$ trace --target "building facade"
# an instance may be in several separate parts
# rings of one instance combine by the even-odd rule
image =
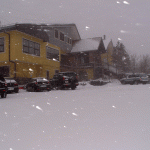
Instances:
[[[74,71],[78,73],[80,80],[86,80],[93,79],[97,78],[101,76],[103,71],[102,65],[106,54],[105,46],[102,38],[98,37],[86,39],[81,39],[79,33],[75,24],[57,24],[49,25],[41,24],[43,25],[31,24],[16,24],[11,26],[2,27],[0,31],[0,73],[6,77],[10,77],[15,78],[21,81],[32,78],[37,77],[44,77],[48,79],[52,78],[55,73],[62,71]],[[108,53],[107,58],[111,57]]]
[[[76,33],[78,34],[73,34],[71,33],[75,31],[73,30],[77,30],[75,25],[74,24],[64,25],[50,25],[52,26],[45,25],[23,24],[16,24],[12,26],[3,27],[0,31],[0,73],[4,75],[6,77],[10,77],[19,79],[20,78],[21,80],[31,78],[37,77],[41,77],[52,78],[55,73],[60,71],[60,68],[61,54],[71,51],[72,47],[72,40],[76,40],[81,39],[77,31]]]

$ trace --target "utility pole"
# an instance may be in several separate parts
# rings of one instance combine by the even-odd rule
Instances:
[[[0,31],[1,29],[1,20],[0,22]]]

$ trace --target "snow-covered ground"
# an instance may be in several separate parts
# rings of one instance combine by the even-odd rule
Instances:
[[[19,94],[8,94],[6,99],[0,99],[0,150],[149,150],[150,148],[150,84],[144,85],[121,85],[117,80],[102,86],[93,86],[88,84],[85,86],[79,85],[76,90],[53,90],[49,92],[27,92],[24,90],[20,90]]]

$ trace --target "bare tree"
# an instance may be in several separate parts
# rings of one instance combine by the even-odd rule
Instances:
[[[133,73],[139,72],[138,63],[139,65],[139,56],[135,55],[137,54],[134,54],[130,55],[130,71]]]
[[[141,58],[139,62],[139,68],[140,72],[145,73],[146,73],[146,74],[150,72],[150,57],[147,53],[146,55],[141,56]]]

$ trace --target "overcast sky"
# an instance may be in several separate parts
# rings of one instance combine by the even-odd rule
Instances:
[[[105,34],[107,39],[112,39],[115,46],[118,39],[124,44],[128,52],[132,54],[149,54],[150,48],[150,16],[149,18],[150,10],[150,0],[125,0],[127,1],[121,0],[1,0],[0,7],[0,16],[1,26],[18,23],[44,23],[48,24],[63,23],[75,23],[77,26],[80,35],[82,39],[96,37],[101,37]]]

